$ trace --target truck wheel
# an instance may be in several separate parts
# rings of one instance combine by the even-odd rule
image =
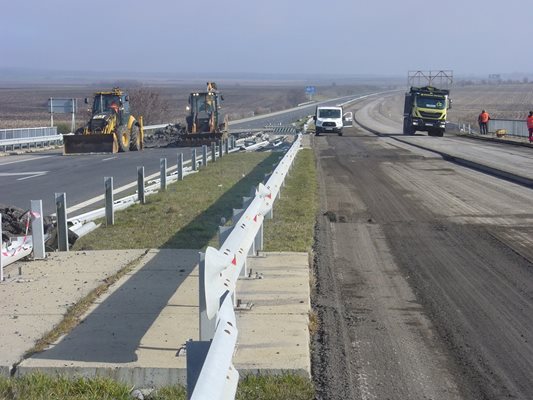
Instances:
[[[118,128],[116,135],[117,135],[118,146],[119,148],[119,152],[125,152],[129,151],[130,147],[130,132],[127,127],[126,125],[123,125]]]
[[[436,136],[441,137],[445,136],[444,135],[444,131],[443,129],[439,129],[436,134]]]
[[[135,122],[132,126],[130,133],[130,150],[134,151],[138,151],[141,150],[141,140],[140,129]]]
[[[403,124],[403,134],[406,135],[414,135],[415,131],[412,126],[409,119],[404,119]]]
[[[343,132],[341,129],[338,133],[339,136],[343,136]]]
[[[317,127],[315,129],[315,135],[317,136],[321,133],[321,129]]]

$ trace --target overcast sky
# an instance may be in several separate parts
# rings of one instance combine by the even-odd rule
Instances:
[[[122,71],[188,73],[202,72],[235,73],[381,74],[404,75],[408,69],[453,69],[455,74],[522,73],[533,72],[533,3],[529,0],[447,0],[443,1],[395,0],[382,1],[316,0],[187,0],[119,1],[35,0],[15,1],[2,0],[0,11],[0,68],[34,68],[58,70]]]

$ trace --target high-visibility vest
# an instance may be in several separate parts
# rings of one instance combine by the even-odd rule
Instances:
[[[479,122],[483,123],[487,123],[489,120],[489,114],[486,112],[479,114]]]
[[[527,125],[528,129],[533,129],[533,116],[528,116],[527,119]]]

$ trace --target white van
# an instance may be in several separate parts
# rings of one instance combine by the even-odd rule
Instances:
[[[314,118],[315,124],[315,129],[316,135],[326,132],[333,132],[338,133],[339,136],[342,136],[343,122],[343,108],[338,106],[325,106],[321,107],[317,107]]]

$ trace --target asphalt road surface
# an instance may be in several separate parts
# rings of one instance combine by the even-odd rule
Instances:
[[[320,214],[316,229],[315,262],[316,286],[314,306],[322,322],[314,341],[314,375],[320,399],[533,399],[533,190],[444,160],[438,155],[399,142],[392,137],[379,137],[359,128],[349,128],[342,137],[335,135],[313,138],[319,173],[321,195]]]
[[[176,165],[178,153],[183,152],[185,161],[191,159],[191,149],[187,148],[150,148],[143,151],[102,155],[81,155],[63,156],[61,150],[10,156],[0,158],[0,203],[25,209],[29,208],[30,200],[43,200],[43,211],[47,216],[55,211],[54,193],[66,192],[68,208],[100,195],[104,192],[104,177],[111,175],[114,179],[114,187],[117,188],[135,182],[137,178],[137,166],[145,166],[145,177],[159,172],[159,159],[167,158],[168,167]],[[231,129],[245,129],[262,128],[267,125],[286,125],[312,113],[318,103],[277,113],[235,122],[231,125]],[[366,94],[362,93],[319,103],[325,105],[348,101]],[[85,211],[104,206],[101,201],[83,209]],[[124,194],[136,193],[134,188]]]

